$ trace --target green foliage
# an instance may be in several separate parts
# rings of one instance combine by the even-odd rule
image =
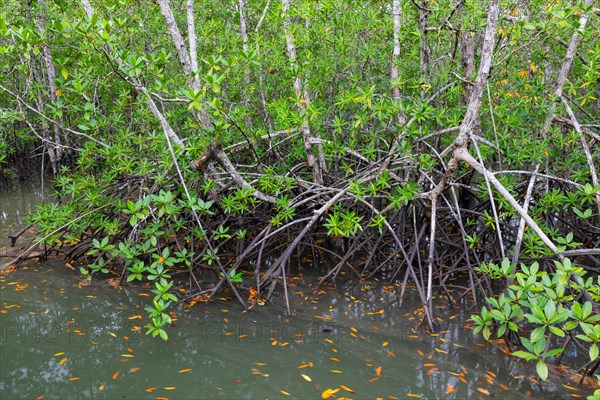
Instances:
[[[488,306],[483,308],[479,314],[472,316],[474,324],[474,333],[481,333],[487,341],[494,330],[499,338],[503,338],[510,343],[517,337],[524,350],[514,350],[513,355],[529,361],[536,361],[536,369],[539,376],[545,381],[548,376],[547,360],[564,351],[564,347],[551,347],[558,339],[563,338],[570,332],[574,332],[576,338],[588,344],[590,362],[598,360],[598,342],[600,342],[600,315],[592,312],[592,302],[580,300],[587,294],[597,293],[600,289],[600,282],[594,283],[591,277],[586,280],[586,271],[582,268],[573,265],[569,258],[561,262],[556,261],[553,269],[541,271],[538,262],[528,266],[521,264],[518,269],[505,258],[499,266],[493,263],[485,263],[477,270],[495,280],[509,279],[513,282],[497,297],[487,297]]]

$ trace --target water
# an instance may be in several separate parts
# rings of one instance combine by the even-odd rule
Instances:
[[[56,259],[42,264],[31,261],[9,275],[1,276],[0,398],[98,398],[102,399],[207,398],[263,399],[268,398],[319,398],[329,388],[337,398],[530,398],[559,399],[589,393],[565,388],[576,385],[552,370],[549,383],[540,384],[535,380],[533,367],[505,355],[492,345],[484,344],[464,327],[468,314],[463,303],[449,313],[447,301],[439,299],[442,331],[435,337],[419,329],[420,318],[418,304],[410,298],[398,309],[397,286],[375,282],[372,286],[349,282],[343,285],[325,287],[317,296],[312,296],[317,274],[307,268],[300,276],[290,277],[290,292],[294,316],[286,317],[284,302],[280,294],[270,305],[243,312],[235,300],[224,297],[211,304],[201,304],[176,310],[174,326],[168,329],[168,342],[145,335],[145,307],[149,300],[149,288],[140,285],[116,290],[100,279],[85,287],[73,271]],[[42,196],[34,185],[0,193],[3,246],[7,229],[13,232],[26,224],[22,217]]]

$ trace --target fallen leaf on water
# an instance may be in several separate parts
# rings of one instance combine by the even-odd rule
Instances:
[[[112,379],[114,380],[118,378],[119,374],[118,370],[117,372],[116,372],[112,375]]]
[[[66,363],[67,359],[67,357],[64,358],[59,361],[59,365],[61,365],[61,366]]]
[[[252,374],[255,375],[259,375],[263,377],[269,377],[269,374],[263,373],[254,368],[252,370]]]
[[[380,376],[381,375],[382,367],[380,366],[381,367],[377,367],[376,371],[375,371],[377,376]]]
[[[338,388],[334,389],[329,389],[331,388],[324,390],[321,395],[322,399],[327,399],[331,397],[334,397],[335,395],[339,390]]]
[[[340,385],[340,388],[350,393],[355,393],[355,391],[344,385]]]
[[[177,372],[181,373],[186,373],[192,371],[192,368],[185,368],[187,369],[182,369]]]
[[[309,382],[313,381],[312,380],[309,376],[304,374],[300,374],[301,377],[305,380]]]

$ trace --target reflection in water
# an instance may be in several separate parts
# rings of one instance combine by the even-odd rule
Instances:
[[[371,287],[348,283],[324,288],[317,299],[311,296],[316,274],[310,271],[291,279],[293,316],[287,318],[281,297],[265,307],[255,307],[251,312],[242,312],[235,302],[224,298],[215,302],[176,310],[174,326],[167,330],[171,338],[167,342],[144,335],[145,307],[150,300],[149,287],[112,288],[100,279],[88,287],[80,287],[78,278],[60,262],[43,265],[28,263],[13,273],[1,277],[0,398],[93,398],[241,398],[246,399],[287,398],[319,398],[326,389],[338,390],[336,397],[363,398],[488,398],[566,398],[571,394],[558,382],[541,385],[530,379],[533,369],[479,342],[464,325],[468,314],[461,304],[440,323],[442,331],[434,337],[419,329],[418,300],[408,301],[399,309],[395,286],[375,284]],[[14,205],[3,209],[3,223],[19,224]],[[441,307],[448,308],[440,298]]]
[[[37,179],[32,179],[24,182],[10,183],[8,186],[0,185],[0,247],[11,244],[6,234],[13,234],[27,226],[26,218],[29,212],[33,211],[36,205],[43,201],[46,198],[47,199],[52,190],[46,179],[43,183]]]

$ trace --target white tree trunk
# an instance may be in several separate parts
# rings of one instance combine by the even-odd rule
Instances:
[[[317,162],[312,145],[313,139],[308,120],[306,116],[301,127],[305,151],[307,155],[307,163],[313,174],[313,182],[320,185],[323,181],[321,166],[325,166],[324,158],[322,150],[319,153],[320,162]],[[290,63],[294,68],[297,64],[297,56],[293,36],[290,30],[290,26],[291,22],[288,14],[290,6],[290,0],[282,0],[282,4],[283,24],[285,32],[286,43],[286,47]],[[310,104],[310,98],[308,93],[303,90],[303,85],[301,77],[297,75],[294,80],[293,86],[296,93],[297,97],[301,99],[300,108],[304,112]]]
[[[41,125],[42,135],[54,176],[57,176],[60,171],[61,159],[61,142],[60,131],[57,125],[53,125],[54,140],[51,139],[49,124],[44,120]],[[42,110],[45,102],[49,98],[52,103],[56,104],[57,99],[55,82],[56,78],[55,70],[51,53],[50,48],[45,41],[42,45],[42,57],[45,70],[47,89],[47,99],[41,94],[38,95],[37,104],[38,109]],[[43,20],[41,11],[45,6],[44,1],[39,1],[39,9],[33,17],[29,3],[26,4],[26,10],[28,17],[34,21],[39,33],[43,34],[46,28]],[[33,70],[33,74],[40,83],[43,79],[39,74],[34,59]],[[44,39],[48,39],[47,33]]]
[[[392,95],[395,100],[400,100],[400,91],[398,87],[395,83],[399,80],[399,65],[401,61],[400,58],[400,40],[401,18],[402,11],[401,7],[400,0],[393,0],[393,48],[390,78],[392,85]],[[397,116],[399,125],[404,125],[406,121],[404,115],[400,109]]]
[[[179,29],[170,5],[170,0],[158,0],[161,12],[163,16],[177,53],[180,62],[187,79],[188,87],[200,90],[201,86],[198,74],[196,32],[195,28],[193,6],[194,0],[187,0],[186,7],[187,25],[190,47],[189,52]],[[214,129],[209,115],[203,106],[198,112],[197,118],[203,129],[210,130]]]
[[[553,94],[554,98],[554,102],[548,115],[543,127],[542,132],[544,134],[548,133],[555,116],[554,112],[561,97],[575,56],[578,43],[581,39],[589,18],[589,14],[586,12],[582,12],[579,21],[579,27],[573,34],[568,47],[567,51],[557,78],[556,85]],[[582,9],[588,9],[592,4],[593,0],[585,0]]]

